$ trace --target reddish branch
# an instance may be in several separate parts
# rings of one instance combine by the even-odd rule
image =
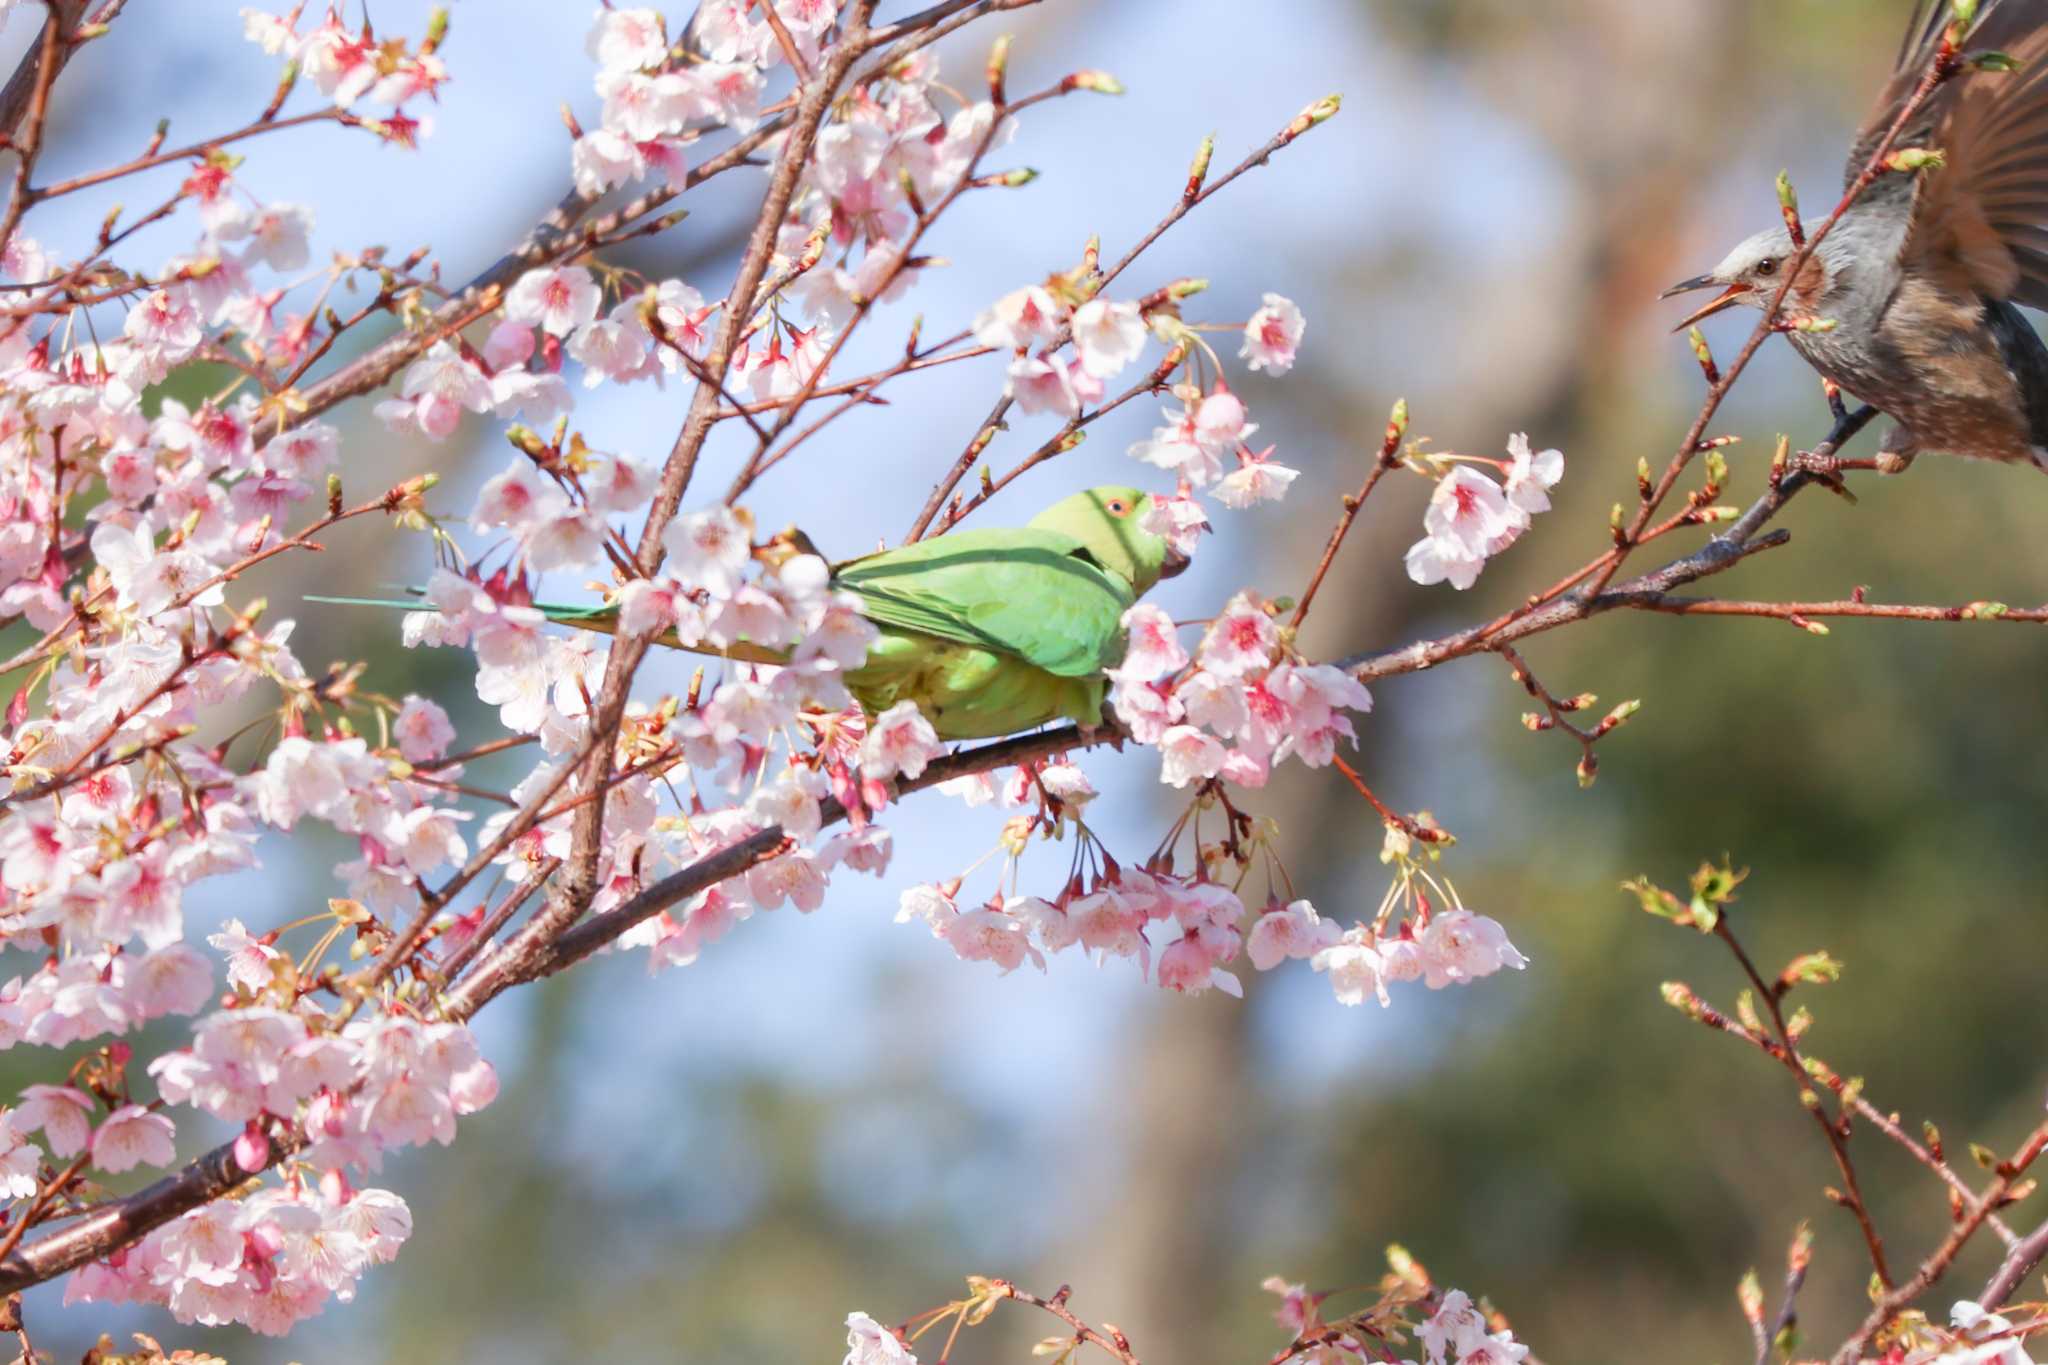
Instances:
[[[1793,1076],[1802,1096],[1815,1095],[1815,1103],[1804,1105],[1823,1132],[1843,1180],[1840,1202],[1854,1214],[1862,1233],[1879,1283],[1889,1291],[1894,1285],[1882,1240],[1870,1215],[1847,1144],[1849,1133],[1846,1117],[1838,1121],[1824,1112],[1812,1087],[1812,1081],[1781,1007],[1787,987],[1784,983],[1766,983],[1732,930],[1731,918],[1724,909],[1718,916],[1714,932],[1726,943],[1768,1011],[1776,1038],[1760,1041],[1750,1034],[1750,1042],[1769,1041],[1764,1050],[1784,1064]]]
[[[1954,49],[1946,42],[1829,216],[1798,246],[1786,263],[1784,277],[1764,310],[1761,318],[1734,360],[1711,386],[1696,418],[1648,498],[1644,500],[1606,563],[1595,573],[1580,599],[1588,604],[1597,600],[1701,449],[1702,439],[1722,403],[1766,341],[1776,332],[1779,313],[1801,269],[1851,207],[1887,169],[1886,163],[1894,144],[1943,83],[1960,69]]]
[[[1200,189],[1196,180],[1152,230],[1097,279],[1090,282],[1092,293],[1099,294],[1148,248],[1192,210],[1251,169],[1267,164],[1272,155],[1336,112],[1334,96],[1299,114],[1287,127],[1220,178]],[[923,538],[1002,425],[1013,401],[1008,396],[998,400],[974,437],[932,491],[904,539],[908,542]],[[1047,349],[1047,354],[1057,351],[1071,339],[1071,330],[1065,327]]]

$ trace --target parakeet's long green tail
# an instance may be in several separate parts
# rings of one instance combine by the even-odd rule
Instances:
[[[709,657],[769,665],[782,665],[788,663],[788,652],[740,641],[723,647],[705,644],[685,645],[672,629],[654,637],[654,642],[676,649]],[[617,634],[617,608],[608,605],[582,606],[536,602],[531,605],[550,622],[610,635]],[[433,606],[420,600],[382,599],[316,595],[308,595],[304,600],[331,604],[363,606],[410,611],[433,611]]]

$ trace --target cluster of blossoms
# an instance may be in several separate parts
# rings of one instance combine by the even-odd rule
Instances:
[[[294,29],[300,10],[283,17],[252,8],[242,9],[245,37],[270,55],[284,57],[336,107],[349,110],[362,99],[396,108],[416,97],[432,98],[449,76],[445,66],[435,52],[439,37],[432,37],[415,52],[377,40],[366,27],[352,34],[332,9],[320,23],[302,35]]]
[[[1273,605],[1251,591],[1236,594],[1207,626],[1192,656],[1181,642],[1175,622],[1163,609],[1145,602],[1133,606],[1123,618],[1129,641],[1124,660],[1113,672],[1115,713],[1134,738],[1161,750],[1163,782],[1179,788],[1216,778],[1247,789],[1264,787],[1274,764],[1293,756],[1312,768],[1331,764],[1339,741],[1357,738],[1347,711],[1367,712],[1373,703],[1366,687],[1340,668],[1306,662],[1292,655]]]
[[[1390,1253],[1398,1268],[1382,1282],[1386,1292],[1378,1306],[1331,1322],[1322,1311],[1329,1294],[1312,1292],[1305,1285],[1270,1276],[1261,1287],[1281,1298],[1274,1320],[1290,1334],[1290,1347],[1273,1358],[1303,1365],[1367,1365],[1371,1362],[1397,1362],[1386,1343],[1410,1339],[1422,1348],[1422,1360],[1403,1359],[1397,1365],[1514,1365],[1530,1359],[1530,1347],[1517,1341],[1512,1330],[1459,1290],[1439,1291],[1406,1253],[1395,1247]],[[845,1320],[847,1349],[841,1365],[919,1365],[911,1346],[926,1333],[950,1327],[949,1347],[962,1325],[978,1325],[1010,1290],[1004,1283],[969,1276],[970,1297],[916,1316],[901,1328],[891,1329],[864,1312],[851,1312]],[[1095,1330],[1082,1325],[1073,1336],[1055,1336],[1040,1344],[1040,1355],[1068,1348]]]
[[[1474,585],[1487,560],[1512,545],[1531,524],[1533,515],[1550,509],[1549,491],[1562,479],[1564,460],[1558,450],[1533,451],[1526,435],[1517,433],[1509,438],[1507,462],[1487,461],[1498,466],[1504,475],[1504,485],[1480,472],[1471,462],[1456,462],[1438,479],[1424,516],[1425,535],[1406,554],[1406,569],[1414,581],[1425,586],[1448,581],[1459,591]]]
[[[981,344],[1012,355],[1005,392],[1024,414],[1049,412],[1070,420],[1103,403],[1106,384],[1140,356],[1149,332],[1171,347],[1169,366],[1198,349],[1219,372],[1222,364],[1195,330],[1180,321],[1171,290],[1163,301],[1113,302],[1099,297],[1082,299],[1074,276],[1055,276],[1049,282],[1012,291],[975,319],[974,335]],[[1172,389],[1181,406],[1165,411],[1166,424],[1130,448],[1130,455],[1176,477],[1174,495],[1156,494],[1145,526],[1186,553],[1208,521],[1191,494],[1205,489],[1224,506],[1236,509],[1283,498],[1299,471],[1272,460],[1274,446],[1254,451],[1248,440],[1257,431],[1242,400],[1218,376],[1208,388],[1190,378]],[[1244,356],[1252,369],[1281,375],[1293,364],[1305,321],[1290,300],[1271,293],[1245,328]],[[1070,338],[1074,354],[1059,354]]]
[[[338,480],[340,435],[298,384],[348,327],[326,305],[336,286],[374,285],[376,312],[404,315],[437,285],[373,252],[312,270],[312,211],[253,195],[234,155],[194,158],[176,202],[197,221],[197,244],[147,275],[57,260],[18,231],[1,248],[0,343],[0,610],[47,632],[0,727],[11,793],[0,799],[0,945],[36,955],[0,989],[0,1047],[92,1044],[169,1015],[198,1016],[187,1042],[141,1065],[158,1099],[129,1097],[127,1043],[106,1042],[61,1085],[32,1085],[0,1120],[0,1194],[33,1199],[53,1166],[79,1156],[108,1174],[174,1163],[181,1105],[229,1126],[240,1172],[278,1174],[236,1200],[198,1207],[71,1278],[70,1300],[162,1304],[182,1321],[282,1332],[397,1253],[411,1218],[398,1196],[355,1184],[391,1150],[451,1139],[498,1087],[466,1024],[433,996],[498,924],[453,900],[493,863],[515,892],[551,878],[577,852],[578,814],[601,796],[588,914],[618,909],[666,874],[778,829],[772,853],[619,938],[657,968],[685,964],[755,910],[818,909],[834,871],[885,873],[893,843],[876,818],[944,749],[912,701],[866,715],[845,686],[877,632],[800,536],[758,540],[748,512],[722,504],[665,521],[659,567],[641,571],[627,529],[663,500],[662,471],[632,455],[595,450],[568,429],[580,393],[608,383],[697,383],[723,308],[679,279],[646,280],[585,255],[558,256],[512,280],[474,340],[455,328],[413,329],[397,391],[375,409],[392,430],[445,441],[471,416],[504,422],[518,457],[481,488],[469,524],[506,554],[492,573],[468,566],[423,504],[427,475],[350,512]],[[1016,131],[996,103],[964,101],[921,49],[834,103],[777,235],[768,291],[738,333],[723,397],[766,407],[816,391],[852,325],[932,263],[912,253],[933,216]],[[1388,934],[1338,933],[1301,900],[1256,917],[1211,867],[1186,877],[1162,860],[967,909],[956,886],[913,888],[902,904],[963,957],[1012,968],[1070,948],[1132,960],[1166,989],[1239,991],[1230,964],[1312,959],[1351,1003],[1411,975],[1438,987],[1522,962],[1492,922],[1455,908]],[[1011,293],[973,322],[975,343],[1007,355],[1007,393],[1021,412],[1089,420],[1115,403],[1104,391],[1158,342],[1168,361],[1126,399],[1182,371],[1167,423],[1131,453],[1172,478],[1146,525],[1186,553],[1207,523],[1198,491],[1234,509],[1282,497],[1297,472],[1274,461],[1173,287],[1137,301],[1099,297],[1089,268]],[[362,693],[351,669],[311,675],[293,652],[292,625],[228,603],[228,585],[281,549],[324,483],[327,525],[368,510],[432,531],[447,555],[402,625],[406,644],[471,650],[477,694],[541,759],[472,830],[449,716],[431,701]],[[1189,652],[1157,607],[1127,615],[1131,646],[1113,678],[1118,719],[1198,801],[1265,784],[1274,763],[1328,764],[1372,699],[1349,674],[1299,658],[1269,602],[1236,596]],[[568,154],[576,184],[591,197],[643,180],[656,204],[691,184],[691,149],[710,132],[758,137],[776,64],[815,63],[838,18],[834,0],[715,0],[679,35],[656,10],[602,8],[588,38],[602,111]],[[419,44],[247,10],[245,34],[310,85],[356,126],[410,147],[425,124],[405,111],[444,83],[438,22]],[[207,940],[226,965],[184,942],[186,890],[256,865],[259,839],[312,824],[350,841],[326,909],[264,934],[231,920]],[[593,731],[612,653],[599,633],[554,631],[533,596],[540,576],[612,571],[613,629],[726,656],[723,672],[680,697],[627,701],[617,730]],[[961,789],[1053,823],[1084,810],[1095,789],[1073,764],[1048,760]],[[1240,360],[1275,375],[1293,366],[1305,324],[1292,302],[1270,293],[1244,329]],[[81,326],[64,298],[89,267],[128,307],[119,328]],[[227,359],[241,377],[196,402],[143,396],[193,362]],[[286,952],[279,935],[313,925],[323,935],[309,952]],[[324,956],[338,944],[367,965],[348,978]]]
[[[1043,970],[1047,957],[1074,947],[1100,961],[1125,957],[1162,988],[1195,995],[1214,987],[1234,996],[1242,995],[1241,981],[1225,968],[1243,954],[1257,971],[1270,971],[1289,960],[1306,960],[1329,979],[1340,1003],[1354,1006],[1373,996],[1386,1006],[1390,984],[1420,979],[1433,991],[1482,979],[1505,967],[1520,969],[1527,964],[1497,921],[1459,906],[1432,912],[1425,903],[1393,929],[1379,922],[1341,929],[1306,900],[1268,901],[1244,932],[1248,909],[1236,892],[1205,874],[1186,878],[1161,870],[1113,865],[1091,881],[1076,877],[1055,897],[998,894],[982,905],[961,906],[962,879],[910,887],[900,897],[897,923],[921,921],[963,961],[990,961],[1006,973],[1028,962]],[[1047,804],[1077,815],[1095,794],[1083,773],[1062,761],[1019,769],[1000,784],[983,775],[946,784],[974,805],[997,798],[1012,808],[1037,804],[1048,826],[1060,817],[1043,813]],[[1004,841],[1013,851],[1021,847],[1035,820],[1013,820]]]
[[[219,1004],[182,1048],[151,1061],[158,1101],[129,1098],[127,1042],[100,1043],[63,1085],[32,1085],[0,1120],[0,1193],[17,1200],[45,1193],[42,1173],[77,1158],[93,1173],[173,1165],[179,1128],[167,1108],[187,1104],[244,1126],[245,1169],[263,1170],[276,1142],[312,1145],[285,1183],[195,1213],[71,1279],[70,1298],[166,1303],[181,1319],[280,1331],[352,1289],[364,1267],[393,1255],[410,1222],[395,1194],[350,1188],[347,1167],[374,1167],[382,1149],[445,1134],[494,1087],[471,1042],[460,1082],[442,1083],[423,1047],[407,1055],[392,1031],[427,1027],[374,1009],[350,1024],[309,1004],[298,963],[232,924],[213,944],[229,954],[230,995],[216,996],[214,960],[185,941],[185,893],[198,882],[255,866],[259,835],[312,817],[354,838],[360,857],[342,868],[352,894],[370,906],[417,905],[419,877],[465,856],[459,813],[409,766],[437,758],[453,733],[439,707],[414,699],[390,709],[394,744],[376,749],[344,728],[307,733],[330,698],[294,657],[291,624],[227,610],[224,582],[281,544],[282,527],[337,465],[339,431],[317,420],[293,420],[239,386],[196,404],[143,395],[227,338],[250,367],[295,367],[318,348],[326,293],[298,302],[314,218],[306,206],[262,201],[238,177],[240,158],[215,151],[191,161],[176,204],[195,221],[196,242],[149,274],[117,275],[128,311],[111,326],[79,325],[58,292],[104,264],[64,261],[17,231],[0,254],[0,270],[16,283],[0,316],[0,611],[64,641],[33,664],[0,724],[0,749],[12,787],[0,819],[0,941],[38,960],[0,986],[0,1047],[82,1045]],[[353,123],[406,146],[422,131],[406,103],[432,97],[446,76],[431,37],[416,45],[349,32],[333,14],[302,33],[289,20],[245,10],[246,33],[339,109],[384,106]],[[205,733],[210,718],[274,699],[285,735],[251,772],[226,761],[237,734]],[[366,923],[361,906],[337,901],[332,924]],[[332,285],[367,263],[349,262],[313,276]]]
[[[1424,1353],[1422,1361],[1404,1360],[1400,1365],[1514,1365],[1530,1357],[1530,1347],[1515,1340],[1513,1332],[1504,1326],[1496,1328],[1464,1291],[1454,1289],[1443,1293],[1434,1311],[1411,1328]],[[1312,1293],[1304,1285],[1270,1277],[1262,1286],[1282,1299],[1274,1319],[1297,1340],[1316,1339],[1321,1343],[1293,1357],[1307,1365],[1364,1365],[1368,1361],[1392,1359],[1377,1347],[1369,1347],[1363,1333],[1354,1335],[1324,1323],[1319,1311],[1323,1296]]]
[[[311,1185],[298,1181],[262,1189],[242,1200],[210,1203],[150,1233],[138,1243],[75,1274],[67,1287],[66,1302],[141,1303],[166,1307],[180,1322],[213,1325],[239,1323],[266,1335],[285,1335],[296,1323],[319,1312],[329,1298],[351,1302],[358,1279],[372,1265],[393,1260],[413,1229],[410,1209],[398,1195],[379,1189],[353,1190],[336,1172]]]

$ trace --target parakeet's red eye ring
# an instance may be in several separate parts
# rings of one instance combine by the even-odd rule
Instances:
[[[1119,497],[1108,499],[1105,504],[1106,510],[1113,516],[1122,517],[1128,515],[1131,510],[1131,504],[1126,500]]]

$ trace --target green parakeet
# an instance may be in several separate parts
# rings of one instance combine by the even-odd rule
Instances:
[[[1098,487],[1067,497],[1021,527],[960,530],[836,564],[831,586],[858,594],[864,616],[880,631],[863,665],[844,674],[848,689],[871,716],[907,699],[915,702],[941,739],[960,740],[1004,736],[1063,718],[1088,726],[1099,724],[1107,685],[1105,673],[1122,661],[1126,641],[1121,619],[1126,610],[1161,579],[1186,568],[1187,558],[1140,524],[1151,498],[1133,487]],[[609,632],[614,629],[617,608],[536,605],[552,622]],[[695,652],[777,663],[780,653],[754,648],[717,649],[706,645]]]

